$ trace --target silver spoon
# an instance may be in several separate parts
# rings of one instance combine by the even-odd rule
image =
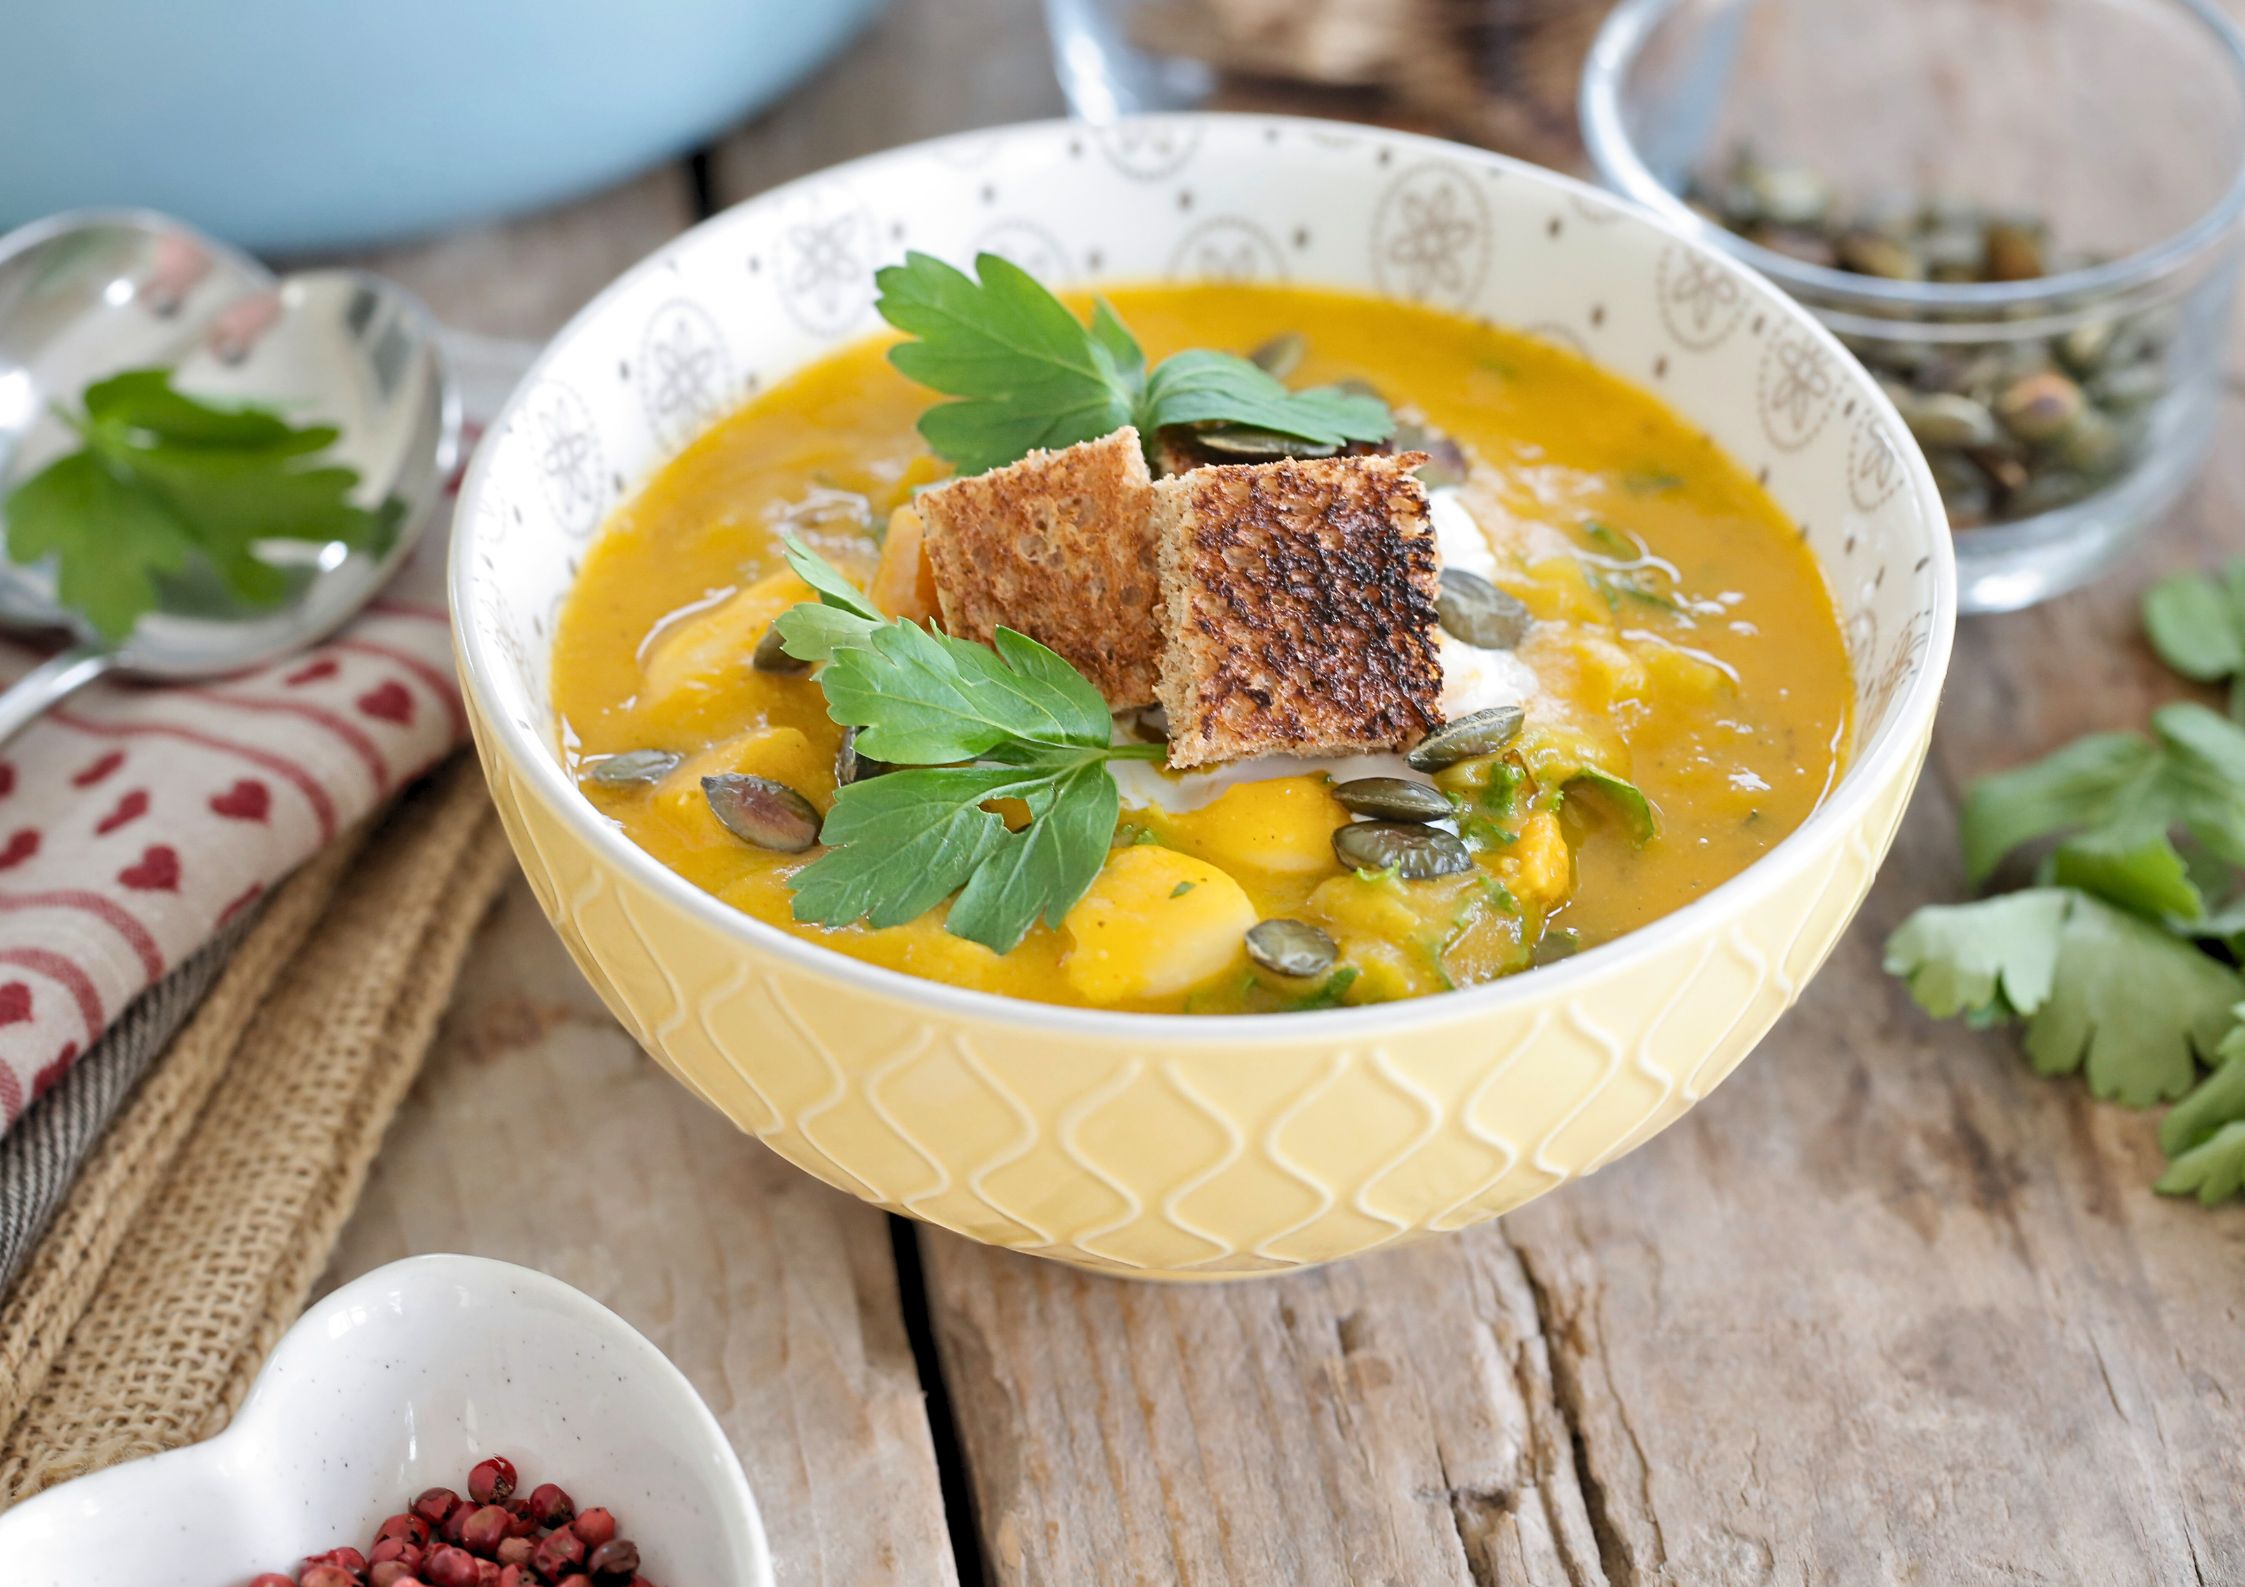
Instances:
[[[321,270],[276,277],[250,258],[154,212],[116,211],[61,215],[0,237],[0,495],[76,443],[53,409],[74,408],[87,385],[127,367],[169,366],[180,388],[201,397],[256,401],[300,423],[316,420],[339,428],[339,440],[322,458],[358,471],[357,503],[372,510],[394,502],[396,534],[379,556],[334,545],[276,542],[264,557],[289,575],[289,592],[279,606],[247,608],[212,581],[180,580],[121,643],[106,643],[57,602],[51,570],[0,562],[0,623],[66,629],[74,639],[0,694],[0,742],[93,679],[114,673],[155,681],[205,680],[253,668],[305,648],[335,631],[370,601],[408,554],[433,513],[457,457],[461,413],[429,313],[404,289],[361,271]]]

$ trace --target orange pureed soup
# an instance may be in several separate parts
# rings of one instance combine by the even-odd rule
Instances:
[[[711,428],[614,515],[588,556],[557,633],[552,682],[569,764],[592,801],[662,864],[757,919],[855,957],[951,984],[1041,1001],[1167,1012],[1273,1011],[1420,996],[1517,972],[1649,922],[1735,874],[1797,827],[1836,781],[1849,745],[1852,689],[1832,599],[1814,559],[1769,498],[1733,461],[1651,396],[1562,349],[1424,308],[1321,289],[1202,284],[1121,288],[1105,294],[1154,358],[1195,345],[1244,351],[1288,331],[1307,340],[1297,384],[1359,379],[1460,446],[1473,465],[1464,482],[1434,491],[1447,565],[1471,558],[1536,619],[1502,665],[1521,690],[1527,725],[1507,752],[1437,772],[1475,861],[1465,873],[1415,881],[1342,865],[1331,837],[1351,816],[1333,797],[1334,771],[1277,760],[1186,778],[1133,766],[1113,851],[1083,902],[1003,955],[945,931],[942,906],[903,925],[822,927],[793,920],[788,878],[820,853],[778,853],[740,840],[711,813],[700,779],[727,771],[772,778],[829,808],[842,738],[813,676],[756,671],[749,659],[778,613],[812,593],[782,562],[776,536],[789,527],[863,586],[876,580],[882,532],[915,488],[944,475],[914,428],[933,397],[889,367],[877,337],[816,362]],[[1241,947],[1242,926],[1275,917],[1315,924],[1336,946],[1332,969],[1302,981],[1258,967]],[[587,779],[609,756],[648,749],[684,757],[656,782],[614,787]],[[1632,780],[1656,816],[1648,838],[1633,805],[1582,771]]]

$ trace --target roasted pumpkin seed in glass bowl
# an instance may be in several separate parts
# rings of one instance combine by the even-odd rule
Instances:
[[[2111,566],[2191,485],[2212,434],[2245,205],[2245,40],[2213,0],[2041,0],[2028,7],[1959,0],[1625,0],[1609,17],[1584,72],[1585,140],[1605,182],[1761,270],[1809,307],[1881,382],[1928,459],[1951,516],[1965,611],[2022,608],[2081,584]],[[1676,280],[1660,282],[1661,308],[1685,349],[1714,334],[1747,333]]]

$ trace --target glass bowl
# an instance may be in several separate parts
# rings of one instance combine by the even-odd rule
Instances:
[[[1926,452],[1951,513],[1964,611],[2013,610],[2077,586],[2112,564],[2190,485],[2211,438],[2245,208],[2245,38],[2209,0],[1879,0],[1625,0],[1606,21],[1584,69],[1581,116],[1588,150],[1604,182],[1761,271],[1810,308],[1885,384]]]

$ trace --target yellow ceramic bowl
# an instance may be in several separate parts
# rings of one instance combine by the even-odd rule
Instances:
[[[1000,1245],[1119,1273],[1190,1279],[1284,1270],[1487,1219],[1615,1158],[1663,1128],[1729,1072],[1797,995],[1851,918],[1887,848],[1921,763],[1953,631],[1954,569],[1933,483],[1880,391],[1809,318],[1756,276],[1590,189],[1492,155],[1404,135],[1292,119],[1184,116],[1100,130],[1055,124],[979,133],[893,152],[790,185],[711,220],[623,277],[560,336],[484,443],[460,504],[452,577],[459,650],[477,742],[513,846],[554,925],[618,1018],[680,1082],[807,1171],[871,1202]],[[580,549],[632,485],[746,393],[873,327],[871,271],[910,246],[960,261],[987,247],[1051,279],[1286,276],[1432,301],[1547,335],[1652,388],[1769,483],[1832,579],[1857,677],[1860,729],[1851,769],[1810,821],[1744,874],[1623,940],[1502,983],[1400,1004],[1282,1016],[1200,1018],[1104,1013],[1022,1003],[906,977],[828,953],[736,913],[660,867],[581,799],[559,766],[546,651]]]

